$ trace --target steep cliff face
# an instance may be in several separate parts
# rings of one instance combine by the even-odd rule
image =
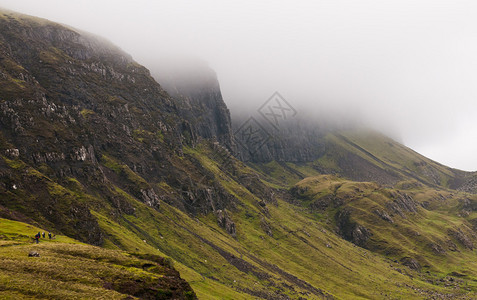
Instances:
[[[234,151],[235,147],[232,133],[230,112],[223,100],[218,80],[215,72],[206,65],[206,63],[197,60],[189,61],[189,59],[186,63],[182,62],[175,64],[157,62],[151,63],[151,74],[172,97],[176,100],[181,116],[188,120],[196,131],[197,135],[203,138],[216,140],[230,150]]]
[[[0,157],[3,161],[0,177],[2,184],[0,205],[14,209],[15,203],[4,199],[21,199],[20,191],[27,192],[29,199],[18,211],[27,215],[40,214],[42,221],[66,233],[72,232],[71,222],[83,219],[96,233],[88,237],[84,235],[75,237],[94,244],[101,244],[102,240],[99,228],[85,207],[93,205],[92,195],[112,206],[114,215],[133,214],[134,210],[128,199],[118,188],[151,207],[158,209],[161,199],[187,211],[206,211],[225,208],[229,195],[221,190],[220,186],[205,186],[191,177],[201,179],[205,168],[184,156],[184,148],[193,147],[201,136],[211,139],[215,137],[231,147],[230,125],[228,112],[222,100],[215,77],[207,79],[205,87],[196,93],[188,89],[192,104],[189,110],[185,108],[186,100],[178,101],[170,97],[152,77],[147,69],[133,61],[131,57],[107,41],[48,21],[11,13],[0,13],[0,141]],[[72,182],[89,195],[71,195],[71,214],[53,209],[62,197],[55,188],[71,186]],[[190,208],[190,201],[200,202],[202,206]],[[32,179],[42,184],[28,184]]]
[[[294,119],[281,121],[279,128],[275,128],[262,118],[244,118],[237,115],[233,121],[234,130],[238,156],[242,161],[258,163],[266,163],[271,161],[301,163],[310,162],[315,160],[322,156],[327,150],[324,138],[329,130],[311,124],[305,120]]]
[[[239,158],[244,161],[253,163],[259,166],[272,162],[291,163],[296,165],[295,172],[304,179],[305,174],[300,174],[299,169],[304,166],[322,174],[338,174],[350,179],[359,181],[364,180],[393,185],[404,180],[415,180],[423,184],[435,187],[448,187],[472,192],[472,178],[471,173],[453,169],[442,165],[417,153],[398,142],[372,129],[347,125],[346,127],[314,121],[300,120],[300,116],[291,120],[282,120],[279,127],[272,127],[265,120],[258,118],[247,119],[236,118],[233,123]]]
[[[459,176],[467,176],[469,190],[473,187],[473,177],[438,164],[383,136],[368,132],[322,130],[312,126],[292,124],[262,132],[263,140],[257,139],[253,125],[242,122],[234,131],[239,155],[248,165],[232,156],[233,144],[228,114],[220,95],[215,75],[198,75],[197,84],[179,80],[168,88],[176,97],[169,96],[144,68],[119,49],[97,38],[47,21],[10,13],[0,13],[0,216],[19,220],[96,245],[146,254],[140,258],[153,261],[135,266],[147,272],[156,270],[156,255],[172,257],[201,298],[238,299],[243,297],[269,299],[377,298],[400,294],[405,298],[474,298],[477,277],[475,253],[477,217],[476,210],[477,196],[441,187],[459,183]],[[31,297],[31,285],[22,281],[20,289],[10,283],[10,270],[3,268],[9,275],[0,280],[2,295],[17,297],[24,289]],[[126,292],[141,285],[102,278],[93,270],[94,284]],[[162,290],[155,285],[144,297],[180,298],[172,289]],[[9,246],[14,242],[9,234],[0,234],[1,245]],[[27,248],[32,226],[27,225],[21,234]],[[96,256],[111,263],[123,274],[123,266],[114,259]],[[8,266],[19,268],[7,246]],[[188,288],[183,288],[183,298],[195,298]],[[173,278],[153,276],[157,279],[174,284]],[[53,273],[41,268],[49,283]],[[179,293],[181,286],[171,285]],[[124,267],[133,270],[128,262]]]

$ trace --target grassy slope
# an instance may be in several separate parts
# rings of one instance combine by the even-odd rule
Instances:
[[[392,227],[401,227],[391,231],[389,226],[381,223],[375,215],[370,215],[374,208],[381,207],[391,201],[388,191],[384,189],[378,193],[373,190],[381,188],[375,184],[369,183],[344,182],[335,183],[342,180],[334,178],[323,181],[328,189],[337,184],[345,184],[339,197],[345,199],[349,198],[352,206],[359,213],[352,216],[371,229],[375,235],[375,250],[381,250],[378,243],[391,243],[397,251],[386,253],[382,251],[378,252],[393,260],[402,258],[409,255],[426,257],[420,262],[431,271],[429,277],[422,276],[422,283],[425,287],[428,282],[436,282],[435,278],[439,278],[446,283],[446,277],[453,272],[466,274],[465,285],[475,291],[475,278],[476,274],[472,267],[475,256],[474,252],[459,245],[457,250],[446,254],[445,259],[430,251],[427,239],[438,243],[449,238],[446,230],[460,226],[464,223],[468,230],[470,225],[458,215],[459,198],[471,196],[464,194],[453,194],[443,191],[437,191],[424,187],[420,190],[408,191],[421,203],[428,202],[432,203],[443,197],[449,197],[444,201],[440,201],[438,210],[419,209],[415,215],[410,215],[409,220],[405,217],[395,217],[397,222]],[[270,222],[275,232],[272,244],[259,247],[263,242],[256,238],[246,246],[252,249],[256,248],[260,249],[260,256],[287,263],[286,270],[296,270],[291,262],[296,258],[299,266],[307,265],[307,269],[312,269],[312,265],[322,266],[327,265],[329,247],[323,247],[325,239],[322,231],[316,232],[315,227],[321,227],[334,231],[332,214],[332,210],[329,215],[313,213],[295,206],[279,201],[277,207],[269,206],[271,214]],[[391,287],[369,284],[364,284],[362,276],[356,281],[356,290],[350,291],[349,279],[342,285],[334,285],[328,289],[331,280],[317,279],[315,275],[311,282],[321,282],[317,286],[333,291],[346,291],[355,295],[365,293],[367,297],[371,297],[370,291],[383,290],[385,291]],[[357,253],[349,252],[342,252],[337,256],[338,262],[348,267],[357,259]],[[280,233],[287,238],[283,239],[292,244],[285,248],[294,250],[285,252],[286,258],[278,256]],[[371,272],[365,268],[357,273],[362,274],[386,272],[387,265],[385,261],[383,265],[373,264],[378,269]],[[321,251],[321,256],[301,260],[296,256],[304,250],[307,255]],[[405,236],[410,232],[422,232],[420,239],[413,239]],[[449,288],[444,292],[458,293],[467,293],[467,289]],[[271,163],[282,171],[274,172],[280,176],[287,176],[282,167],[277,167],[276,163]],[[329,277],[338,281],[343,278],[341,273]],[[307,270],[300,267],[297,273],[304,277]],[[238,227],[246,227],[254,224],[242,221]],[[345,248],[342,240],[338,238],[337,246],[341,249]],[[302,168],[302,174],[312,174],[313,170]],[[388,283],[391,278],[380,278],[379,283]],[[412,274],[413,271],[405,270],[412,277],[421,277],[420,274]],[[435,292],[443,292],[442,288],[438,285],[434,285]],[[353,195],[354,188],[361,189],[360,195]],[[253,228],[248,228],[248,239],[254,238],[249,234],[254,232]],[[337,268],[329,266],[324,270],[328,272]],[[236,220],[247,220],[246,214]],[[285,225],[288,218],[292,230]],[[269,239],[262,231],[261,238]],[[390,280],[399,285],[399,279]],[[293,174],[288,173],[289,177],[294,181]],[[316,262],[310,266],[309,261]],[[334,233],[329,234],[336,238]],[[348,275],[344,278],[353,278]],[[300,235],[302,229],[305,233]],[[315,234],[310,234],[310,229]],[[430,264],[425,264],[427,259]],[[398,294],[397,289],[393,293]],[[274,175],[273,171],[268,173]]]
[[[356,144],[386,163],[399,170],[404,171],[406,175],[412,174],[424,179],[430,183],[448,187],[450,179],[455,176],[458,171],[442,165],[425,157],[403,145],[381,134],[373,132],[352,132],[344,132],[340,137],[345,137],[346,141]]]
[[[364,172],[358,173],[365,176],[367,167],[371,173],[378,169],[386,172],[397,179],[415,181],[438,188],[443,187],[451,187],[453,182],[469,175],[461,171],[449,168],[427,158],[399,143],[379,133],[367,130],[350,130],[330,133],[325,138],[327,150],[323,156],[313,162],[299,164],[293,163],[282,163],[272,162],[265,164],[250,164],[256,170],[288,184],[293,184],[306,177],[318,175],[322,172],[335,174],[339,174],[345,177],[353,177],[351,169],[343,170],[340,165],[345,159],[351,164],[355,163],[354,167],[359,169],[363,168]],[[362,159],[367,164],[359,163],[349,157],[356,156]]]
[[[463,222],[457,215],[459,202],[453,197],[439,204],[439,209],[431,210],[421,209],[417,215],[402,219],[395,217],[396,224],[390,227],[369,212],[376,206],[381,207],[389,200],[387,189],[381,190],[376,184],[351,182],[333,176],[309,177],[295,185],[309,187],[310,199],[292,204],[278,197],[276,204],[268,203],[265,209],[259,205],[259,199],[210,158],[210,148],[200,146],[195,149],[185,149],[186,156],[194,157],[210,170],[227,191],[236,196],[238,201],[229,213],[237,228],[237,237],[233,238],[222,228],[218,226],[216,216],[211,214],[192,217],[165,203],[161,204],[159,211],[152,209],[117,187],[115,191],[125,197],[136,211],[131,215],[112,216],[110,205],[90,194],[80,185],[74,183],[63,191],[87,202],[99,202],[104,204],[91,205],[93,214],[103,231],[105,239],[105,248],[160,255],[171,258],[183,277],[188,281],[201,299],[224,299],[277,298],[282,297],[319,299],[328,294],[341,299],[371,298],[380,299],[384,295],[399,299],[416,298],[447,294],[456,297],[475,290],[476,275],[472,263],[476,258],[473,252],[458,245],[458,252],[447,251],[446,255],[437,256],[428,250],[426,241],[414,244],[418,239],[410,239],[405,233],[412,230],[421,232],[421,236],[444,240],[448,222]],[[310,209],[310,204],[315,197],[338,191],[341,198],[350,200],[344,204],[355,209],[353,217],[373,232],[371,251],[356,246],[335,234],[334,207],[322,212]],[[268,166],[280,171],[268,173],[273,176],[263,176],[262,180],[272,187],[290,186],[300,180],[295,171],[287,173],[290,166],[273,163]],[[411,191],[417,202],[434,201],[437,193],[450,193],[421,187]],[[417,272],[397,263],[404,256],[416,257],[430,274]],[[452,284],[446,279],[452,271],[466,276],[458,279],[459,286]],[[241,173],[253,173],[253,170],[240,163],[235,162]],[[305,176],[314,175],[313,168],[300,167]],[[46,243],[38,245],[45,248],[46,253],[56,253]],[[11,166],[21,165],[21,161],[8,161]],[[62,188],[50,184],[53,193]],[[389,243],[388,248],[379,247],[383,243]],[[26,249],[33,246],[21,245]],[[11,295],[17,292],[10,289]],[[356,188],[361,189],[358,196]],[[396,249],[391,252],[385,250]]]
[[[473,264],[476,258],[474,252],[464,248],[454,239],[458,251],[447,251],[445,255],[437,255],[429,250],[429,240],[435,243],[446,242],[449,238],[447,230],[467,221],[460,217],[459,199],[468,195],[427,188],[421,185],[410,185],[414,189],[405,191],[420,203],[429,202],[430,209],[419,209],[418,213],[402,218],[394,216],[395,224],[388,225],[371,212],[377,207],[382,209],[389,200],[389,190],[372,183],[358,183],[331,176],[314,177],[318,172],[309,166],[273,163],[256,167],[263,171],[261,180],[271,187],[281,189],[296,186],[309,187],[309,198],[292,204],[278,196],[276,204],[268,203],[265,208],[258,204],[260,200],[213,160],[210,147],[202,145],[194,149],[186,148],[184,158],[194,157],[214,175],[216,181],[237,198],[234,208],[229,212],[238,229],[235,239],[218,225],[214,214],[191,216],[163,202],[159,211],[152,209],[113,184],[112,189],[134,208],[134,214],[113,215],[111,206],[97,195],[93,194],[72,178],[61,186],[18,160],[4,160],[11,170],[45,181],[51,195],[89,203],[92,214],[102,228],[105,240],[105,248],[165,256],[174,260],[174,266],[191,285],[200,299],[249,299],[255,297],[278,299],[282,297],[319,299],[328,294],[341,299],[369,298],[380,299],[384,295],[395,298],[422,298],[445,294],[455,297],[475,291],[476,269]],[[340,198],[347,199],[343,205],[354,209],[351,218],[373,231],[368,250],[356,246],[336,235],[334,214],[339,209],[331,207],[324,211],[313,210],[310,205],[316,198],[337,191]],[[397,262],[407,256],[416,258],[424,268],[421,274]],[[26,251],[32,247],[44,247],[45,255],[58,255],[47,243],[38,245],[22,245],[14,246]],[[18,199],[24,196],[21,189],[7,194],[12,202],[27,205]],[[242,174],[253,174],[255,171],[241,163],[233,162]],[[144,180],[131,170],[126,169],[132,181],[144,184]],[[105,167],[112,168],[120,166],[110,159],[104,159]],[[27,283],[18,286],[21,293],[29,293]],[[452,283],[448,280],[452,274],[463,274]],[[419,232],[421,236],[411,237],[409,232]],[[9,288],[8,295],[15,295],[15,289]],[[21,269],[14,269],[17,275],[22,276]],[[476,218],[472,212],[466,219]],[[163,188],[167,188],[166,183],[158,183]],[[75,255],[68,255],[73,260]]]
[[[333,176],[321,176],[305,179],[296,185],[307,190],[308,199],[305,207],[317,199],[321,199],[325,196],[333,193],[345,201],[341,207],[353,208],[353,219],[373,232],[367,247],[374,251],[394,260],[400,260],[405,257],[412,257],[417,259],[425,269],[442,276],[455,272],[466,274],[470,279],[468,283],[475,287],[477,273],[476,256],[475,252],[467,247],[458,239],[449,234],[449,230],[460,230],[472,240],[476,238],[471,225],[468,221],[472,219],[462,217],[462,199],[468,199],[473,202],[477,201],[477,196],[460,193],[451,193],[447,191],[438,191],[425,187],[409,190],[400,190],[389,188],[384,188],[374,183],[363,183],[347,181]],[[402,216],[396,213],[390,213],[393,222],[387,221],[376,215],[376,210],[385,211],[398,193],[404,193],[412,197],[416,204],[416,212],[407,212]],[[325,210],[320,211],[321,218],[327,218],[331,219],[336,209],[330,207]],[[432,249],[431,244],[441,244],[446,252],[441,255],[436,255]],[[426,202],[427,209],[419,205]]]
[[[40,224],[56,228],[66,234],[86,239],[88,228],[78,229],[75,222],[90,218],[98,223],[104,235],[104,248],[168,256],[203,299],[280,298],[321,298],[324,294],[343,298],[409,298],[430,297],[436,294],[461,295],[475,290],[475,253],[449,234],[449,230],[462,230],[473,241],[469,221],[477,219],[477,213],[473,211],[463,213],[462,200],[473,196],[440,189],[447,186],[456,172],[427,159],[384,137],[352,132],[327,135],[327,143],[335,148],[315,162],[303,165],[272,162],[268,164],[251,166],[262,173],[262,180],[267,186],[282,190],[296,185],[311,191],[307,199],[289,201],[284,193],[277,193],[276,203],[260,204],[262,200],[242,185],[237,177],[223,171],[212,158],[211,150],[206,147],[185,150],[186,154],[180,167],[187,168],[187,156],[195,158],[214,175],[216,181],[238,200],[229,212],[237,227],[237,237],[233,237],[217,225],[215,214],[191,216],[163,202],[159,212],[145,205],[113,183],[105,182],[104,187],[122,204],[135,208],[133,213],[119,213],[94,184],[86,187],[74,178],[50,179],[47,164],[34,169],[18,160],[0,157],[0,167],[12,173],[0,196],[8,212],[22,213]],[[27,235],[39,229],[16,223],[2,223],[2,231],[3,279],[2,296],[54,297],[55,289],[59,298],[73,297],[83,293],[87,296],[114,298],[116,293],[102,288],[105,278],[98,282],[97,273],[108,279],[141,276],[146,279],[158,276],[154,271],[138,269],[139,261],[122,252],[101,249],[75,243],[45,243],[30,246]],[[393,215],[394,223],[388,224],[373,213],[376,209],[384,210],[389,202],[391,189],[384,189],[372,183],[358,183],[331,177],[316,177],[321,169],[340,174],[340,160],[351,152],[374,167],[399,174],[407,181],[399,184],[419,203],[427,203],[427,209],[421,208],[403,217]],[[335,215],[342,207],[352,209],[352,220],[368,228],[373,234],[367,245],[372,252],[356,246],[336,235]],[[149,183],[112,155],[103,152],[101,164],[137,195],[139,191],[156,185],[168,190],[166,183]],[[8,98],[26,98],[26,83],[7,73],[3,88]],[[332,193],[345,200],[343,205],[317,210],[312,207],[313,202]],[[164,143],[162,133],[136,128],[132,137],[141,143],[156,139]],[[39,54],[42,60],[54,67],[61,60],[68,60],[64,53],[53,48]],[[40,200],[49,197],[59,215],[55,223],[38,211],[46,208]],[[428,273],[419,273],[394,262],[408,256],[416,259]],[[46,121],[40,133],[48,133],[45,137],[52,140],[58,129]],[[10,59],[3,59],[4,68],[19,73],[23,68]],[[33,248],[42,250],[42,258],[27,259],[24,252]],[[445,253],[437,254],[430,249],[431,244],[445,245]],[[77,204],[79,209],[86,208],[82,215],[71,215],[70,207]],[[235,161],[242,174],[254,174],[253,170]],[[94,118],[93,110],[84,109],[80,112],[85,119]],[[415,181],[436,186],[437,190],[423,187]],[[444,279],[459,273],[458,280],[451,281]],[[7,18],[21,20],[14,15]],[[5,142],[0,135],[0,146]],[[37,273],[39,280],[30,276]]]
[[[163,204],[160,212],[150,211],[140,203],[136,203],[137,217],[128,220],[146,231],[151,239],[148,243],[158,248],[161,254],[170,256],[177,262],[184,277],[189,280],[199,296],[234,299],[245,296],[241,291],[251,287],[255,290],[270,295],[270,291],[275,290],[293,297],[308,295],[311,299],[320,297],[300,287],[290,279],[263,261],[270,263],[285,271],[338,298],[379,298],[386,294],[404,298],[421,296],[426,297],[435,293],[444,293],[459,294],[468,292],[457,287],[443,288],[442,286],[429,284],[430,278],[389,261],[400,257],[391,255],[387,258],[358,247],[338,237],[334,232],[333,218],[311,212],[307,208],[289,204],[279,199],[276,205],[268,205],[268,217],[256,204],[257,198],[232,178],[221,172],[217,165],[200,151],[190,150],[190,154],[195,156],[216,175],[226,188],[240,199],[239,207],[232,214],[238,229],[236,240],[218,226],[213,215],[202,216],[197,219],[193,219],[167,204]],[[269,274],[270,278],[265,280],[258,278],[249,272],[241,272],[222,256],[218,254],[216,249],[202,240],[198,236],[208,240],[214,245],[256,266]],[[431,276],[442,278],[447,276],[449,270],[435,258]],[[467,253],[464,257],[455,254],[456,266],[462,265],[473,258],[473,253]],[[268,236],[263,229],[263,222],[267,222],[272,231],[273,237]],[[466,284],[471,287],[475,274],[470,274]],[[432,228],[433,224],[426,224],[423,228]],[[404,274],[399,273],[398,268],[405,269]],[[136,231],[136,235],[146,236]],[[334,185],[331,180],[327,185]],[[377,235],[379,231],[373,227]],[[288,285],[294,288],[284,288]]]
[[[109,250],[80,243],[73,239],[58,235],[53,239],[41,239],[39,244],[33,243],[32,236],[37,232],[45,230],[23,223],[4,219],[0,219],[0,299],[20,299],[38,298],[61,299],[86,298],[107,299],[124,299],[128,294],[139,296],[149,294],[165,299],[175,295],[185,299],[193,299],[193,292],[185,291],[182,295],[178,295],[170,289],[172,280],[167,277],[175,274],[161,261],[154,261],[157,257],[152,256],[142,259],[130,254],[121,251]],[[27,257],[32,250],[40,253],[40,257]]]

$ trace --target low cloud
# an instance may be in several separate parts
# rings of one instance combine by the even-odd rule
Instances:
[[[0,1],[0,6],[20,12],[47,18],[104,36],[121,47],[141,63],[151,66],[163,57],[197,57],[208,62],[218,75],[225,100],[233,114],[255,110],[277,90],[296,108],[310,115],[324,112],[347,118],[358,118],[378,129],[397,133],[405,144],[442,163],[466,170],[477,169],[477,159],[474,153],[477,148],[477,119],[473,115],[477,110],[477,57],[477,4],[472,1],[409,0],[391,1],[366,0],[357,2],[349,0],[323,1],[239,1],[232,3],[225,1],[90,1],[72,2],[48,1]]]

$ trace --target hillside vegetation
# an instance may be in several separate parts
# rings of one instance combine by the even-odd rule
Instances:
[[[37,245],[31,237],[43,229],[19,222],[4,219],[0,219],[0,299],[34,299],[38,298],[59,299],[84,299],[88,298],[103,299],[133,299],[137,298],[154,299],[196,299],[195,294],[187,283],[179,277],[178,272],[172,269],[169,261],[157,256],[134,254],[91,246],[63,236],[55,235],[53,239],[41,238]]]
[[[216,84],[208,84],[202,93],[191,92],[179,99],[171,98],[150,75],[149,71],[115,46],[96,37],[48,21],[3,11],[0,19],[0,218],[0,298],[120,298],[131,297],[161,299],[321,299],[469,299],[477,297],[476,235],[477,221],[477,196],[472,193],[475,174],[450,169],[424,157],[388,138],[371,131],[330,131],[323,135],[310,136],[312,151],[296,151],[294,156],[273,159],[273,153],[287,153],[265,145],[271,154],[245,162],[235,158],[229,117]],[[33,244],[30,236],[43,229],[57,233],[57,239]],[[218,113],[200,115],[209,108],[200,106],[200,98],[215,95],[208,103]],[[33,249],[41,257],[27,257]],[[313,153],[304,160],[302,153]],[[182,281],[175,270],[191,285]],[[277,136],[274,146],[281,145]]]
[[[399,185],[406,188],[389,188],[370,182],[354,182],[330,175],[308,177],[289,187],[276,185],[279,179],[261,177],[242,163],[235,160],[225,166],[212,159],[214,150],[204,145],[186,150],[184,158],[195,158],[210,170],[216,182],[220,182],[226,191],[235,197],[230,208],[219,212],[193,215],[187,214],[166,203],[162,203],[159,210],[149,207],[117,188],[129,202],[134,211],[133,215],[111,216],[111,208],[101,207],[91,211],[103,234],[104,247],[169,257],[200,298],[209,299],[247,299],[251,296],[268,299],[302,298],[317,299],[332,297],[343,299],[369,298],[380,299],[383,295],[391,298],[468,297],[475,295],[477,278],[473,245],[475,238],[472,225],[476,216],[472,209],[476,202],[474,196],[447,190],[435,190],[416,182],[403,182]],[[255,194],[241,182],[247,175],[264,184]],[[81,188],[73,192],[65,189],[66,194],[82,195],[83,199],[92,199],[92,196],[84,196],[85,190]],[[268,190],[273,190],[276,195],[268,199],[257,194]]]

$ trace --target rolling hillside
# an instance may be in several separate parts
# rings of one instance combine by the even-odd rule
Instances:
[[[306,133],[310,143],[295,149],[278,137],[253,157],[236,156],[229,115],[216,84],[209,83],[200,92],[171,96],[151,77],[149,71],[121,50],[100,38],[44,20],[2,11],[0,18],[0,212],[0,250],[0,297],[132,297],[160,299],[260,299],[469,299],[477,296],[477,255],[473,247],[477,241],[477,196],[470,193],[473,174],[451,169],[430,160],[386,137],[370,131],[332,130],[314,135]],[[29,237],[39,230],[52,230],[59,240],[32,245]],[[40,258],[27,258],[28,252],[34,249],[41,254]],[[192,291],[171,267],[178,271],[191,287]],[[297,134],[284,137],[291,142]],[[30,272],[40,275],[32,279]]]
[[[172,269],[169,261],[157,256],[151,255],[132,254],[121,251],[109,250],[84,244],[67,237],[55,235],[52,239],[42,237],[37,245],[32,238],[35,232],[39,232],[44,230],[24,223],[4,219],[0,219],[0,299],[25,299],[46,298],[50,299],[97,298],[105,299],[144,298],[167,299],[171,298],[180,299],[196,299],[195,294],[187,283],[179,277],[178,272]]]

